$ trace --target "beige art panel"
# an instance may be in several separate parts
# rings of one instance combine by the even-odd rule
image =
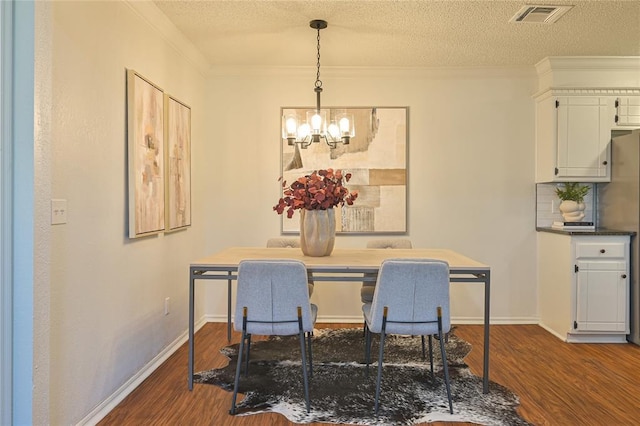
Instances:
[[[371,169],[369,174],[370,176],[369,181],[370,185],[384,186],[387,185],[406,185],[406,169]]]
[[[166,231],[173,231],[183,229],[191,225],[191,111],[190,107],[171,96],[165,95],[166,130],[167,148],[166,210]]]
[[[357,190],[359,194],[353,206],[342,206],[336,213],[336,232],[340,234],[361,233],[382,233],[395,234],[407,232],[407,197],[408,107],[363,107],[361,108],[326,108],[329,118],[344,112],[352,114],[355,120],[355,135],[347,146],[340,144],[335,148],[330,148],[325,142],[313,143],[308,148],[302,148],[298,145],[290,146],[286,139],[281,138],[281,175],[286,182],[291,182],[316,170],[331,168],[352,174],[352,179],[344,184],[350,191]],[[299,233],[299,214],[297,213],[290,219],[282,215],[282,233]],[[309,108],[293,108],[282,108],[282,115],[292,113],[304,118]]]
[[[165,210],[164,139],[163,90],[132,70],[127,70],[127,104],[128,142],[129,238],[135,238],[158,233],[165,229]]]

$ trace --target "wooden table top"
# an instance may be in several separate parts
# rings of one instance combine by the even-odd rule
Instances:
[[[393,258],[424,258],[448,261],[450,269],[459,271],[470,270],[476,271],[481,270],[489,271],[489,266],[481,263],[448,249],[363,249],[335,248],[330,256],[318,257],[305,256],[299,248],[235,247],[231,247],[191,263],[191,267],[206,269],[212,267],[236,268],[241,260],[252,259],[293,259],[302,261],[309,268],[319,271],[323,269],[341,269],[345,270],[354,269],[378,269],[383,260]]]

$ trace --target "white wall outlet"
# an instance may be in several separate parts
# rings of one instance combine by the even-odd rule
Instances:
[[[170,297],[166,297],[165,299],[164,308],[164,314],[167,315],[170,313]]]
[[[59,224],[63,224],[67,223],[67,199],[51,199],[51,225]]]

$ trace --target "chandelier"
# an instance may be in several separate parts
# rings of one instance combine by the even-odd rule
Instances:
[[[305,121],[294,112],[284,114],[282,118],[282,138],[287,140],[289,145],[299,144],[301,148],[305,148],[323,139],[330,148],[336,148],[339,142],[346,146],[355,135],[353,115],[345,112],[337,112],[333,114],[321,109],[322,82],[320,78],[320,30],[327,28],[327,22],[323,20],[313,20],[309,22],[311,28],[317,30],[317,71],[314,89],[316,96],[316,108],[306,112]]]

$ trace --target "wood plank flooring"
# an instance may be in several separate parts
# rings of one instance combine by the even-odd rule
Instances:
[[[640,346],[629,344],[566,344],[536,325],[495,325],[491,327],[490,378],[514,391],[520,398],[520,414],[529,422],[536,425],[640,425]],[[292,424],[281,415],[265,414],[243,417],[235,417],[228,414],[231,394],[214,386],[196,384],[191,392],[187,389],[187,345],[185,344],[133,392],[102,420],[98,425],[234,425],[255,426]],[[196,371],[222,366],[229,361],[218,352],[226,343],[226,323],[209,323],[196,333]],[[473,349],[465,360],[475,374],[482,373],[482,326],[462,325],[457,327],[456,334],[473,345]],[[317,324],[318,328],[358,327],[358,324]],[[239,334],[234,334],[234,342],[239,341]],[[434,423],[445,426],[450,423]]]

